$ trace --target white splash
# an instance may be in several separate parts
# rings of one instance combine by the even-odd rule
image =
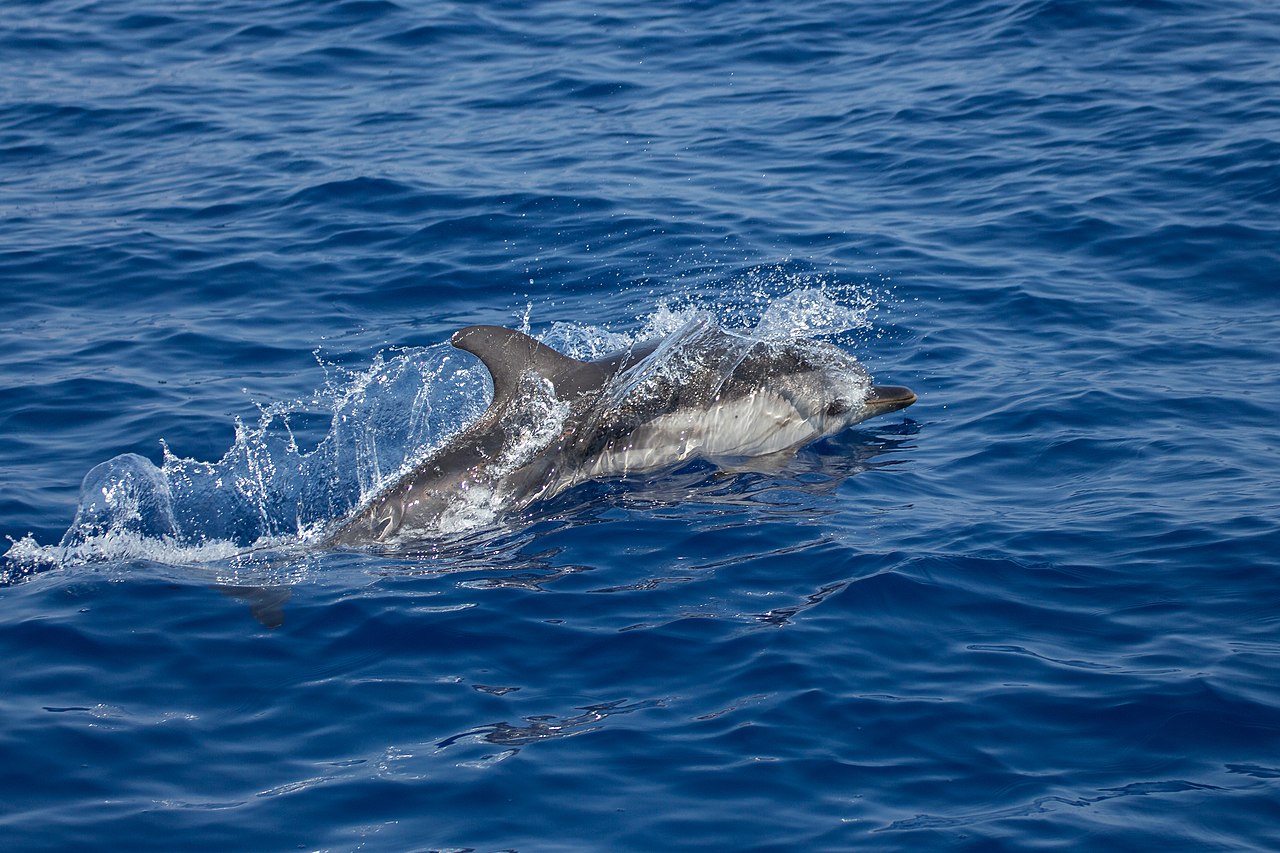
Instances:
[[[390,349],[376,354],[367,368],[355,371],[322,362],[325,386],[306,399],[261,406],[257,424],[236,423],[236,439],[220,461],[210,462],[181,457],[163,445],[160,465],[131,453],[104,462],[86,475],[76,517],[58,545],[41,545],[30,537],[12,542],[1,567],[0,582],[55,566],[146,559],[172,565],[225,563],[257,548],[305,545],[429,454],[484,411],[491,393],[487,372],[471,358],[442,343],[430,347]],[[679,382],[681,348],[715,325],[758,340],[783,342],[863,333],[870,329],[881,295],[865,284],[851,284],[781,266],[763,266],[744,271],[710,295],[688,293],[663,301],[617,330],[605,326],[554,321],[540,338],[573,358],[592,359],[655,339],[664,339],[660,352],[631,382]],[[567,410],[547,389],[530,389],[528,428],[495,468],[509,471],[524,465],[552,442],[562,429]],[[494,523],[508,500],[488,483],[476,482],[438,522],[442,533],[463,532]],[[327,434],[299,433],[296,424],[329,421]],[[615,391],[622,396],[637,390],[624,380]],[[533,304],[523,310],[523,326],[528,327]]]

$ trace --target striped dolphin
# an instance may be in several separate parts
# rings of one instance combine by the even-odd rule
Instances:
[[[452,345],[479,358],[492,378],[493,398],[485,413],[398,479],[379,491],[328,537],[330,545],[374,544],[441,529],[442,522],[478,506],[513,512],[580,483],[652,471],[698,457],[723,465],[741,465],[788,458],[799,447],[874,416],[911,406],[917,395],[900,386],[873,386],[867,372],[853,357],[831,344],[812,341],[767,341],[725,331],[700,318],[668,337],[594,361],[573,359],[520,332],[497,326],[470,326],[453,334]]]

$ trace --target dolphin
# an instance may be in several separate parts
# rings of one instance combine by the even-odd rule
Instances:
[[[764,465],[789,458],[799,447],[877,415],[905,408],[918,398],[906,387],[872,385],[868,373],[853,357],[831,344],[814,341],[769,341],[722,330],[704,318],[696,318],[674,334],[594,361],[573,359],[519,331],[492,325],[468,326],[451,335],[452,346],[478,357],[492,377],[493,398],[483,415],[374,496],[326,538],[329,545],[379,544],[442,528],[443,522],[477,508],[515,511],[583,482],[654,471],[698,457],[723,466]]]

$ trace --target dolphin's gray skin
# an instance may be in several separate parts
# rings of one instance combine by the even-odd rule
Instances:
[[[650,471],[697,457],[729,465],[787,456],[803,445],[874,416],[911,406],[917,396],[905,387],[874,386],[857,360],[828,343],[760,341],[726,332],[698,320],[668,338],[595,361],[574,360],[517,331],[495,326],[471,326],[453,334],[451,344],[480,358],[493,378],[494,398],[483,415],[396,482],[385,488],[328,538],[331,545],[371,544],[438,527],[443,518],[482,505],[514,511],[585,481]]]

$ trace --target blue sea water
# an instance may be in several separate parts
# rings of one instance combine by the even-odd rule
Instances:
[[[807,2],[548,2],[51,0],[0,5],[0,536],[0,835],[7,850],[1276,850],[1280,842],[1280,10],[1259,0]],[[917,404],[806,448],[781,471],[724,473],[705,463],[575,490],[399,549],[325,549],[316,535],[406,462],[484,408],[485,377],[445,343],[454,329],[478,322],[519,326],[576,355],[599,354],[700,313],[730,328],[770,323],[842,345],[883,382],[914,388]]]

